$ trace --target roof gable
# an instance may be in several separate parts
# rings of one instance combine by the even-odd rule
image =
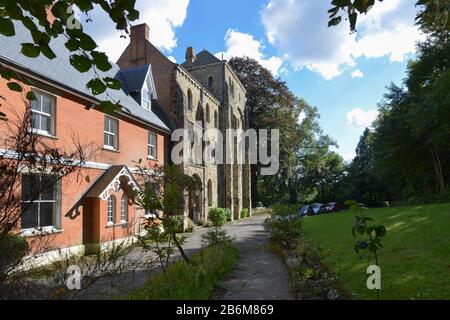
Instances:
[[[185,68],[194,68],[206,65],[213,64],[221,62],[222,61],[208,51],[204,50],[202,51],[196,55],[196,59],[194,63],[190,66],[188,66],[187,62],[185,62],[181,65]]]
[[[120,189],[124,190],[124,192],[130,196],[134,193],[141,191],[141,189],[139,185],[126,165],[120,166],[113,166],[109,169],[103,173],[97,181],[92,185],[90,189],[86,192],[85,197],[98,198],[105,201],[109,198],[110,192]]]

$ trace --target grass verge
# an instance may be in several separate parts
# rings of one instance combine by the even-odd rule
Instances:
[[[164,273],[151,278],[144,286],[126,297],[129,300],[205,300],[209,299],[215,288],[219,286],[221,281],[226,275],[232,271],[236,263],[237,253],[236,247],[234,246],[216,246],[206,248],[192,256],[190,266],[181,260],[171,267]]]
[[[422,300],[433,299],[450,299],[450,204],[430,205],[386,208],[369,210],[365,215],[372,217],[376,223],[386,225],[388,233],[383,240],[384,248],[379,251],[382,279],[382,286],[381,299],[393,300],[418,299]],[[353,293],[355,299],[376,299],[376,293],[367,289],[366,284],[367,277],[366,270],[369,264],[368,260],[360,260],[354,250],[355,241],[351,232],[355,219],[355,213],[349,212],[311,217],[305,219],[303,226],[305,236],[308,240],[321,247],[323,256],[328,264],[345,286],[346,290]]]

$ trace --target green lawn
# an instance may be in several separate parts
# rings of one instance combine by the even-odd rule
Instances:
[[[382,275],[382,290],[381,299],[450,299],[450,204],[431,205],[374,209],[368,211],[366,215],[372,217],[377,224],[383,224],[387,227],[388,233],[383,241],[384,247],[380,252],[380,260]],[[354,249],[355,240],[351,232],[355,218],[355,212],[344,212],[330,215],[305,218],[304,228],[307,238],[322,248],[325,259],[348,291],[355,294],[355,299],[374,299],[377,295],[366,288],[366,269],[368,265],[368,260],[360,261]]]

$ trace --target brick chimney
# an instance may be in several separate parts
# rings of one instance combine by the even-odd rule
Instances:
[[[191,66],[195,63],[196,59],[195,49],[192,47],[188,47],[186,51],[186,55],[185,55],[187,66]]]
[[[138,66],[142,65],[147,64],[147,52],[146,48],[147,46],[147,42],[149,39],[149,35],[150,27],[145,23],[131,27],[131,38],[129,56],[129,60],[134,66]]]

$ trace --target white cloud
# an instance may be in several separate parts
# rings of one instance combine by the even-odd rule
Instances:
[[[367,112],[359,108],[356,108],[352,110],[347,114],[347,125],[352,127],[359,128],[366,128],[371,126],[372,124],[376,119],[378,115],[378,111],[372,110]]]
[[[409,0],[394,0],[377,2],[373,9],[366,15],[360,15],[358,22],[358,32],[350,35],[348,21],[343,21],[339,26],[327,28],[328,18],[327,10],[330,8],[329,1],[305,0],[300,1],[290,0],[270,0],[267,6],[262,11],[262,21],[270,43],[277,48],[285,55],[295,69],[301,69],[305,68],[320,73],[325,79],[330,80],[340,75],[345,69],[356,66],[356,59],[361,57],[374,58],[386,56],[393,62],[403,61],[409,53],[415,53],[415,41],[425,39],[423,35],[414,24],[414,19],[417,12],[413,2]]]
[[[171,62],[176,63],[177,63],[176,58],[172,56],[168,56],[170,57],[167,57]]]
[[[181,27],[186,19],[189,0],[137,0],[136,7],[140,12],[140,20],[131,22],[134,25],[146,22],[150,27],[150,41],[159,48],[168,53],[170,53],[177,45],[177,41],[175,29]],[[99,45],[100,49],[106,52],[111,60],[117,60],[129,42],[129,38],[126,39],[120,38],[120,34],[116,32],[114,27],[106,17],[94,13],[93,20],[93,26],[90,26],[93,35]]]
[[[356,152],[354,151],[351,152],[342,154],[342,158],[343,157],[345,161],[349,162],[353,161],[356,156]]]
[[[253,35],[239,32],[239,31],[233,29],[229,29],[226,34],[225,39],[226,52],[220,52],[215,55],[222,59],[222,55],[227,60],[233,57],[243,57],[245,56],[254,59],[259,62],[262,66],[271,71],[273,75],[277,76],[283,63],[283,59],[273,56],[267,59],[263,52],[264,47],[262,42],[255,39]]]
[[[364,77],[364,73],[361,70],[357,69],[351,73],[351,77],[354,78],[362,78]]]

